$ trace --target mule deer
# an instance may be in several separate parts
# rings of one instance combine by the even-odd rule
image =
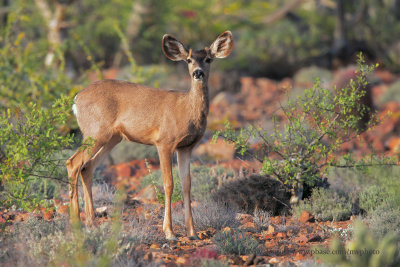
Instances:
[[[81,176],[83,185],[86,219],[87,224],[92,224],[94,217],[92,195],[92,175],[97,164],[124,138],[131,141],[156,146],[158,151],[162,174],[165,193],[165,212],[163,224],[163,230],[167,239],[176,239],[172,229],[171,208],[171,197],[173,189],[173,181],[171,168],[173,152],[177,151],[178,166],[183,190],[185,220],[186,230],[189,237],[197,238],[193,225],[190,194],[191,181],[190,172],[190,161],[192,149],[204,134],[209,107],[208,82],[210,63],[216,58],[225,58],[230,54],[233,48],[233,38],[230,31],[226,31],[217,37],[210,47],[195,51],[187,48],[179,41],[172,36],[167,34],[162,37],[162,50],[166,57],[174,61],[186,61],[191,79],[191,88],[187,91],[161,90],[137,84],[114,80],[104,80],[93,83],[76,95],[73,109],[84,139],[92,138],[96,141],[91,149],[80,149],[66,162],[70,184],[71,219],[79,219],[78,192],[78,177]]]

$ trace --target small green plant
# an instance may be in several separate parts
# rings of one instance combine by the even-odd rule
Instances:
[[[293,207],[294,212],[298,217],[302,211],[307,211],[314,215],[316,219],[324,221],[333,220],[337,221],[349,219],[351,215],[352,207],[351,202],[345,197],[340,195],[336,192],[330,189],[319,188],[315,188],[312,193],[311,197],[300,202],[297,206]]]
[[[395,266],[399,266],[400,262],[400,255],[399,238],[397,235],[389,234],[385,236],[382,240],[376,240],[373,235],[363,223],[359,221],[355,222],[354,235],[354,239],[345,245],[338,239],[333,240],[330,246],[329,250],[319,247],[314,249],[323,252],[317,254],[316,257],[319,258],[328,263],[341,266],[356,267],[362,266],[375,267],[379,267],[383,266],[388,267]]]
[[[223,254],[248,255],[249,254],[255,253],[255,254],[259,253],[259,242],[250,236],[245,232],[236,229],[232,229],[228,231],[223,231],[216,234],[212,240],[217,246],[219,252]]]
[[[221,136],[226,140],[233,143],[241,156],[250,156],[263,163],[262,172],[273,177],[281,182],[287,189],[292,191],[292,203],[296,203],[302,198],[305,185],[312,187],[327,173],[327,167],[337,165],[340,157],[336,152],[340,150],[341,145],[359,136],[361,132],[371,127],[377,122],[375,118],[371,119],[365,129],[359,127],[360,122],[366,113],[370,112],[362,102],[362,98],[365,94],[365,88],[368,84],[367,77],[377,65],[367,66],[361,54],[358,60],[358,70],[359,76],[346,87],[332,91],[321,87],[321,82],[317,78],[313,87],[305,90],[303,96],[299,96],[294,100],[289,100],[286,107],[281,107],[283,117],[274,116],[274,128],[272,132],[268,132],[259,127],[251,126],[238,132],[228,122],[225,126],[225,130],[215,132],[214,139]],[[357,164],[347,155],[347,162],[350,168]],[[255,140],[260,143],[251,151],[250,147]],[[359,166],[364,165],[363,161]]]

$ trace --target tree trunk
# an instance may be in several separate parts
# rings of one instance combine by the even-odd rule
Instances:
[[[141,26],[143,23],[143,17],[147,12],[148,14],[148,5],[143,3],[142,1],[134,1],[132,5],[132,11],[126,28],[125,35],[128,41],[128,42],[133,39],[134,39],[138,36]],[[123,47],[123,43],[121,41],[120,49],[116,55],[115,55],[113,63],[113,67],[117,68],[120,67],[123,57],[123,50],[128,48]]]
[[[344,50],[348,44],[347,33],[347,27],[345,17],[345,10],[344,6],[345,2],[344,0],[337,0],[337,7],[336,24],[335,28],[334,37],[333,52],[334,56],[340,56],[344,51]]]
[[[48,31],[47,37],[50,47],[48,52],[45,58],[45,66],[49,67],[53,64],[55,55],[55,51],[57,47],[59,47],[62,43],[63,38],[62,37],[61,30],[65,25],[64,21],[64,17],[67,7],[67,5],[59,3],[58,1],[54,1],[55,3],[55,8],[53,12],[48,4],[47,0],[35,0],[35,4],[41,13],[46,22]]]

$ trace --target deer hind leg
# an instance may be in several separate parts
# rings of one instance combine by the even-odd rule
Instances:
[[[81,174],[82,167],[85,163],[90,157],[88,153],[87,149],[79,149],[75,154],[68,159],[66,163],[69,181],[69,185],[70,207],[70,215],[72,221],[77,220],[79,221],[79,215],[78,192],[78,179]],[[95,154],[101,147],[100,145],[96,145],[92,150]]]
[[[66,163],[69,181],[69,185],[70,207],[70,214],[71,220],[79,220],[79,215],[78,192],[78,179],[81,166],[82,162],[82,151],[78,150],[75,154],[68,159]]]
[[[177,240],[174,233],[172,229],[171,206],[171,198],[174,186],[173,182],[172,171],[172,158],[174,150],[170,147],[164,146],[157,146],[160,162],[165,193],[165,211],[163,225],[163,230],[167,239],[170,240]]]
[[[192,148],[187,148],[183,149],[177,149],[177,157],[179,170],[179,174],[181,181],[184,201],[184,205],[185,223],[187,234],[190,238],[194,239],[198,239],[198,238],[195,232],[194,227],[191,208],[191,197],[190,193],[191,187],[190,164],[190,160],[191,156]]]
[[[94,220],[94,213],[92,191],[92,185],[93,173],[96,167],[113,148],[116,145],[123,139],[119,136],[113,136],[108,142],[101,146],[93,156],[88,159],[83,165],[81,169],[81,173],[84,196],[85,207],[86,223],[87,225],[91,225]]]

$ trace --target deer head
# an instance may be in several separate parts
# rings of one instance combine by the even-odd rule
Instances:
[[[188,70],[193,82],[207,83],[211,64],[215,58],[224,58],[228,56],[233,49],[234,43],[231,31],[225,31],[224,33],[220,34],[214,42],[210,46],[200,50],[187,49],[184,44],[171,35],[165,34],[162,41],[162,50],[166,57],[174,61],[185,61],[188,65]]]

